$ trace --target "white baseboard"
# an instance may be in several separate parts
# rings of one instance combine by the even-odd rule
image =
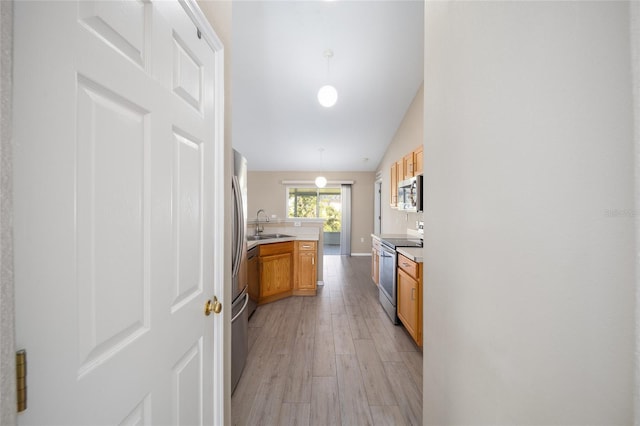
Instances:
[[[360,256],[370,256],[372,255],[371,252],[367,252],[369,253],[351,253],[352,258],[353,257]]]

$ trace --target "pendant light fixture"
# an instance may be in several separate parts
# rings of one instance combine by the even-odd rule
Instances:
[[[325,107],[332,107],[337,101],[338,97],[337,90],[331,85],[328,84],[321,87],[318,92],[317,97],[320,104]],[[326,49],[323,54],[327,59],[327,80],[329,80],[329,66],[330,60],[333,56],[333,51],[330,49]]]
[[[315,182],[316,186],[319,188],[323,188],[327,185],[327,180],[324,176],[320,175],[321,176],[316,177]],[[322,158],[324,149],[323,148],[319,148],[320,154],[320,168],[322,171],[322,162],[323,164]]]

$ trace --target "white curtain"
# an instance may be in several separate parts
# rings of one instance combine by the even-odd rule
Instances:
[[[351,188],[352,184],[341,184],[342,210],[340,242],[341,251],[340,255],[351,255]]]

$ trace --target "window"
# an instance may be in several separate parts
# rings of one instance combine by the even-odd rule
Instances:
[[[321,218],[325,219],[323,232],[341,232],[341,189],[338,187],[327,187],[323,188],[309,187],[287,187],[288,204],[287,215],[291,218]]]

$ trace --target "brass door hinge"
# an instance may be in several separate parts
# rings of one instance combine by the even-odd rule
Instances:
[[[27,406],[27,365],[26,352],[24,349],[16,352],[16,383],[17,395],[17,412],[21,412],[26,410]]]

